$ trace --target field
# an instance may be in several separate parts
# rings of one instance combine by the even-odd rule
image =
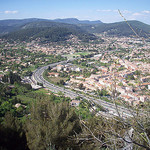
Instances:
[[[91,53],[92,52],[76,52],[78,53],[63,55],[69,59],[70,58],[76,57],[81,55],[85,56]]]
[[[40,93],[45,94],[49,92],[45,89],[43,88],[42,88],[43,89],[39,89],[35,91],[35,93],[39,93],[42,94]]]
[[[91,53],[89,52],[80,52],[73,54],[76,55],[81,55],[85,56]]]
[[[61,82],[59,81],[62,80],[66,81],[67,79],[68,78],[58,77],[49,77],[49,80],[53,83]]]

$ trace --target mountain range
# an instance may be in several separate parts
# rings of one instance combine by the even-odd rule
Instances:
[[[136,33],[136,37],[138,35],[140,37],[150,37],[150,25],[143,23],[139,21],[133,20],[125,22],[108,23],[104,23],[92,25],[82,25],[82,29],[83,29],[91,33],[107,33],[107,35],[118,36],[135,36],[135,32],[134,34],[133,29]]]
[[[99,24],[103,23],[99,20],[94,21],[84,20],[79,20],[75,18],[68,18],[64,19],[56,19],[51,21],[63,23],[74,24],[78,25],[79,24],[88,24],[92,25],[93,24]]]
[[[78,25],[83,24],[90,24],[88,25],[103,23],[100,21],[93,21],[85,20],[81,21],[75,18],[59,19],[52,20],[44,19],[34,18],[30,18],[28,19],[14,19],[4,20],[0,20],[0,34],[3,35],[1,34],[6,34],[10,32],[15,31],[19,29],[26,28],[23,26],[29,26],[31,27],[30,23],[31,25],[32,23],[32,27],[34,23],[35,26],[38,26],[38,24],[42,25],[43,28],[43,26],[46,27],[44,26],[49,27],[53,26],[51,24],[57,25],[56,24],[56,22],[58,27],[58,22],[59,23],[72,24]],[[61,25],[61,24],[59,25],[60,27]],[[45,22],[45,26],[44,24]]]
[[[96,21],[82,20],[82,21],[75,18],[59,19],[51,20],[45,19],[32,18],[28,19],[20,19],[0,20],[0,34],[1,38],[3,38],[15,40],[27,40],[31,39],[40,38],[44,40],[42,41],[62,41],[66,40],[69,36],[69,35],[73,35],[77,36],[80,40],[86,41],[96,39],[95,33],[106,33],[107,35],[116,36],[133,36],[135,35],[132,29],[140,36],[145,37],[149,37],[150,35],[150,25],[145,24],[141,22],[135,20],[131,21],[128,21],[128,24],[126,22],[106,23],[104,23],[98,20]],[[129,25],[127,25],[130,24],[130,28]]]

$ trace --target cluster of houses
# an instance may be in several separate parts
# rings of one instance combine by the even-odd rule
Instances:
[[[30,43],[26,43],[26,49],[33,52],[41,51],[47,54],[73,54],[76,50],[81,51],[95,50],[104,51],[108,49],[108,53],[103,55],[98,54],[91,58],[98,61],[102,56],[101,62],[108,63],[110,59],[117,60],[117,63],[112,64],[108,67],[102,66],[98,67],[99,71],[95,74],[92,74],[90,77],[86,78],[82,75],[78,76],[70,76],[70,84],[76,83],[81,84],[82,83],[86,90],[91,90],[91,91],[99,89],[99,90],[103,89],[107,89],[111,93],[114,88],[119,93],[119,97],[123,99],[131,104],[136,105],[140,103],[140,102],[144,102],[148,99],[150,99],[150,96],[148,95],[141,94],[141,89],[145,89],[150,90],[150,81],[149,83],[150,76],[143,77],[142,75],[137,83],[133,80],[128,81],[126,78],[127,76],[132,74],[136,80],[137,76],[133,74],[136,70],[140,70],[144,73],[149,72],[150,68],[150,64],[138,60],[142,60],[145,58],[150,58],[150,53],[146,50],[142,56],[141,54],[141,49],[147,50],[150,49],[150,43],[145,43],[142,47],[142,42],[139,38],[121,37],[122,38],[114,37],[109,37],[105,36],[101,38],[105,38],[104,42],[95,44],[96,43],[81,44],[76,37],[72,37],[72,41],[73,45],[69,43],[70,41],[64,45],[59,45],[55,43],[49,43],[41,45],[35,41]],[[75,66],[71,64],[60,64],[53,68],[49,75],[49,76],[54,77],[58,77],[61,71],[69,72],[70,71],[81,72],[82,68]],[[130,56],[134,61],[130,61],[125,59],[121,59],[116,56],[112,55],[106,59],[107,55],[111,51],[107,48],[115,49],[116,50],[121,48],[128,49],[132,48],[134,53],[131,53]],[[21,57],[13,57],[9,56],[5,57],[0,54],[1,64],[6,62],[10,64],[14,63],[24,66],[33,64],[31,62],[25,63],[21,62]],[[17,44],[12,44],[12,45],[8,43],[5,47],[7,49],[13,49],[17,48]],[[115,71],[121,67],[126,68],[120,71]],[[141,47],[134,46],[137,44],[141,44]],[[36,57],[35,62],[40,61]],[[6,71],[10,68],[5,67]],[[1,79],[3,75],[0,75],[0,79]],[[53,71],[57,69],[57,72]]]
[[[129,62],[125,62],[125,64],[123,63],[115,65],[113,64],[108,68],[103,66],[99,68],[99,70],[96,74],[92,74],[89,78],[84,78],[83,75],[77,76],[78,77],[71,76],[69,81],[72,85],[73,83],[80,84],[82,83],[85,88],[85,90],[89,90],[93,91],[105,89],[111,93],[112,93],[113,90],[116,90],[117,93],[119,93],[119,97],[124,100],[133,105],[136,105],[147,100],[150,100],[150,96],[141,94],[141,88],[145,89],[150,90],[150,84],[149,79],[150,81],[150,76],[145,77],[141,77],[139,80],[141,81],[137,82],[137,84],[135,80],[128,80],[125,78],[129,75],[133,75],[136,80],[138,76],[134,75],[134,71],[135,71],[138,69],[136,65],[132,64]],[[127,69],[120,71],[113,71],[114,66],[116,70],[123,65]]]
[[[68,63],[68,64],[61,65],[63,64],[57,65],[57,66],[52,68],[52,70],[57,70],[57,72],[63,71],[67,72],[72,71],[78,72],[82,71],[82,68],[78,67]],[[58,76],[60,74],[56,73],[55,73],[51,72],[53,73],[49,73],[54,76]]]
[[[101,34],[96,36],[100,36],[100,37],[105,40],[102,42],[100,41],[96,43],[95,42],[86,44],[82,43],[76,36],[70,36],[70,38],[64,46],[63,42],[62,44],[52,43],[54,42],[43,44],[39,44],[40,42],[40,38],[39,40],[30,42],[31,43],[26,43],[26,49],[30,51],[41,51],[47,54],[72,54],[76,52],[76,50],[81,51],[85,51],[94,50],[92,51],[102,50],[106,51],[106,49],[119,49],[121,48],[128,49],[129,47],[134,49],[136,44],[141,44],[140,49],[150,49],[150,45],[147,41],[142,47],[142,43],[141,39],[137,38],[127,37],[111,37]],[[136,48],[137,50],[137,47]]]
[[[88,90],[93,91],[105,89],[111,93],[114,89],[119,93],[119,97],[124,100],[133,105],[136,105],[147,100],[150,100],[150,96],[148,95],[141,94],[141,89],[145,89],[150,90],[150,84],[149,79],[150,81],[150,76],[145,76],[147,77],[140,76],[140,79],[138,79],[137,75],[134,74],[135,71],[140,70],[144,73],[148,72],[150,70],[150,66],[146,63],[140,62],[131,62],[128,60],[123,60],[115,56],[111,56],[112,60],[117,60],[117,63],[113,63],[108,67],[102,66],[98,67],[98,72],[95,73],[97,74],[91,74],[91,76],[87,78],[86,78],[82,75],[76,76],[72,75],[70,76],[69,85],[73,85],[75,83],[79,85],[79,84],[83,84],[85,90],[90,91]],[[51,69],[53,70],[48,74],[52,77],[57,77],[59,76],[59,72],[61,71],[70,72],[68,71],[82,72],[82,68],[75,66],[71,64],[61,64]],[[136,80],[127,80],[126,76],[130,76],[128,75],[133,75]],[[110,62],[106,59],[104,59],[104,54],[100,62],[106,63]],[[101,57],[103,55],[96,55],[95,58],[97,57]],[[123,70],[118,71],[122,66]],[[51,72],[54,70],[57,70],[57,72]]]

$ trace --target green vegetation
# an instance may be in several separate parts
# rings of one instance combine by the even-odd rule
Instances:
[[[125,67],[122,67],[118,68],[118,71],[121,71],[127,69]]]
[[[142,71],[138,70],[137,70],[133,73],[136,75],[141,75]]]
[[[88,145],[90,146],[90,143],[84,143],[80,146],[80,141],[76,142],[76,135],[78,134],[80,135],[83,131],[77,114],[80,112],[82,118],[86,119],[91,118],[91,114],[89,111],[89,104],[84,100],[80,105],[79,111],[75,108],[70,107],[69,103],[71,98],[66,98],[62,96],[62,95],[58,97],[51,93],[51,95],[45,95],[46,92],[42,90],[35,91],[27,89],[25,90],[21,84],[15,83],[12,88],[8,88],[11,86],[4,84],[0,83],[0,122],[1,124],[0,129],[0,133],[4,139],[0,138],[3,143],[0,147],[2,149],[33,149],[41,150],[46,149],[52,147],[55,149],[65,149],[70,148],[75,149],[79,149]],[[18,102],[20,105],[18,108],[14,107]],[[91,144],[91,148],[93,147]]]
[[[101,90],[99,90],[97,91],[99,96],[110,96],[107,90],[103,89]]]
[[[69,24],[65,20],[64,23],[58,20],[55,20],[55,22],[49,20],[39,19],[27,19],[23,20],[13,20],[1,21],[0,34],[12,33],[5,36],[4,37],[6,38],[10,38],[23,40],[27,40],[27,37],[34,37],[32,38],[40,37],[44,38],[43,41],[48,40],[57,41],[66,39],[66,35],[71,34],[77,35],[80,39],[82,39],[86,41],[89,39],[94,39],[96,38],[92,35],[87,32],[94,33],[100,33],[107,32],[108,35],[127,36],[133,36],[134,34],[132,30],[129,27],[126,22],[121,22],[105,24],[106,23],[92,24],[80,24],[78,27],[78,23],[74,23],[77,25]],[[143,36],[147,38],[149,34],[150,26],[141,22],[137,21],[128,21],[128,22],[136,32],[139,36]],[[53,37],[48,33],[53,33],[55,32],[56,34],[57,35]],[[57,31],[54,29],[58,29],[58,33],[54,31]],[[65,29],[67,32],[64,34]],[[20,36],[23,35],[23,37]],[[76,21],[79,22],[81,21]],[[64,30],[59,30],[62,29]],[[47,33],[45,32],[48,31]],[[21,32],[20,34],[18,33]],[[19,38],[16,37],[18,36]]]
[[[65,103],[59,103],[57,104],[45,99],[44,101],[36,101],[36,102],[32,104],[30,112],[31,112],[31,115],[27,118],[26,123],[27,133],[26,131],[28,145],[30,149],[46,149],[51,145],[49,144],[55,145],[56,150],[57,149],[62,149],[72,148],[76,147],[74,142],[70,140],[69,141],[69,137],[73,138],[73,134],[75,137],[75,133],[79,134],[81,132],[81,128],[80,126],[78,117],[72,109],[70,109],[69,104],[64,102]],[[41,135],[39,136],[37,138],[37,135]]]
[[[90,27],[94,25],[88,25],[84,26],[84,25],[81,27],[88,31],[92,33],[100,33],[107,32],[108,35],[123,36],[133,36],[135,35],[133,31],[129,28],[128,24],[124,21],[124,22],[111,23],[107,24],[103,23],[104,24],[95,25],[94,28],[92,28]],[[146,39],[149,34],[150,26],[150,25],[148,25],[138,21],[128,21],[128,22],[136,32],[139,36],[146,37]]]
[[[67,77],[66,78],[64,73],[60,73],[60,76],[56,77],[49,77],[48,72],[49,72],[49,68],[48,70],[45,70],[43,74],[43,77],[48,81],[54,84],[59,85],[61,85],[59,86],[66,84],[64,83],[68,80],[68,76],[66,73]]]
[[[146,57],[148,53],[149,49],[145,49],[146,53],[141,48],[142,42],[137,39],[137,43],[131,42],[133,38],[125,40],[124,38],[120,40],[120,45],[115,42],[114,38],[106,36],[106,40],[112,39],[107,43],[100,39],[95,40],[96,36],[80,29],[83,28],[93,33],[101,33],[106,32],[106,35],[129,36],[133,36],[126,23],[121,23],[94,25],[81,25],[79,26],[52,22],[44,20],[37,20],[31,19],[29,22],[28,18],[21,23],[17,20],[12,22],[8,19],[6,28],[3,28],[4,21],[0,21],[0,33],[5,34],[3,37],[12,41],[12,44],[6,40],[0,40],[0,78],[2,82],[0,82],[0,150],[8,150],[12,149],[21,150],[79,150],[96,150],[121,149],[126,145],[124,140],[128,131],[133,128],[133,134],[130,138],[133,143],[133,149],[149,149],[150,130],[149,123],[150,117],[149,113],[150,105],[148,100],[136,107],[135,113],[134,117],[130,118],[113,117],[107,114],[108,110],[92,101],[86,100],[78,96],[75,100],[77,100],[77,104],[80,102],[79,106],[73,107],[70,105],[71,99],[62,92],[54,93],[46,89],[33,90],[30,84],[25,84],[20,80],[24,79],[24,83],[32,75],[33,71],[39,67],[67,59],[57,55],[49,55],[37,50],[50,47],[56,49],[56,54],[60,50],[59,54],[63,54],[63,49],[69,48],[73,49],[71,53],[77,52],[73,56],[81,55],[72,62],[82,70],[72,71],[77,69],[70,65],[66,68],[59,71],[59,77],[57,71],[50,67],[44,72],[44,78],[53,83],[62,86],[71,78],[78,79],[82,81],[88,81],[82,77],[89,77],[93,74],[96,74],[94,83],[99,82],[99,78],[112,81],[115,76],[117,84],[116,89],[112,91],[113,98],[105,88],[101,90],[84,92],[84,84],[79,82],[71,85],[80,89],[78,93],[96,99],[100,99],[108,102],[115,103],[118,105],[122,105],[122,99],[117,96],[122,94],[116,92],[117,86],[123,86],[124,76],[126,81],[126,89],[131,88],[135,92],[130,95],[137,93],[139,99],[144,94],[143,98],[148,97],[149,93],[148,86],[139,88],[135,87],[140,83],[149,82],[149,78],[143,78],[144,82],[138,81],[139,77],[145,77],[150,74],[140,67],[139,70],[133,72],[129,70],[125,73],[121,74],[122,70],[127,69],[122,65],[119,69],[120,64],[117,61],[121,63],[116,57],[135,61],[150,62]],[[133,21],[129,21],[136,32],[145,35],[150,29],[148,25]],[[132,53],[132,48],[119,48],[122,44],[124,39],[125,46],[127,45],[132,47],[137,46],[136,52]],[[100,53],[103,55],[98,58],[90,58]],[[110,71],[115,64],[114,74]],[[107,70],[107,74],[103,72],[103,68]],[[43,86],[42,82],[36,84]],[[52,73],[50,78],[48,72]],[[115,71],[121,71],[118,73],[115,74]],[[141,114],[139,108],[143,110]]]
[[[132,74],[130,74],[126,76],[126,79],[129,80],[135,80],[134,75]]]
[[[21,82],[21,77],[18,75],[11,72],[9,72],[9,74],[3,76],[2,79],[3,82],[13,84],[16,82]]]
[[[112,64],[110,63],[104,63],[99,61],[95,62],[100,66],[103,66],[108,67]]]
[[[7,50],[4,48],[0,49],[0,52],[2,55],[3,60],[1,66],[1,70],[3,70],[14,71],[22,76],[31,76],[33,71],[37,68],[41,66],[50,64],[56,62],[65,60],[65,58],[64,58],[59,55],[47,55],[41,52],[42,51],[36,52],[31,52],[25,49],[23,46],[19,45],[18,45],[16,49],[10,48]],[[0,61],[1,63],[1,58]],[[7,70],[6,68],[7,66]]]
[[[33,149],[41,150],[46,149],[53,149],[64,150],[68,149],[81,150],[89,149],[87,150],[107,149],[111,148],[115,149],[117,147],[118,149],[123,147],[123,144],[116,144],[115,146],[110,138],[114,137],[117,143],[123,142],[116,135],[123,137],[127,130],[129,130],[133,123],[134,128],[142,135],[137,139],[136,132],[133,137],[138,143],[148,146],[143,138],[143,130],[139,130],[140,128],[139,124],[137,124],[136,120],[132,120],[128,119],[128,123],[123,124],[123,120],[116,117],[115,119],[111,118],[106,119],[102,117],[95,115],[100,111],[107,111],[101,106],[99,106],[84,99],[80,101],[79,107],[75,108],[70,106],[71,99],[63,96],[60,92],[58,97],[52,93],[48,95],[44,93],[48,93],[42,89],[35,91],[31,89],[28,85],[20,83],[19,76],[13,73],[9,73],[7,76],[7,80],[5,84],[0,83],[0,135],[4,136],[0,138],[3,144],[0,145],[0,149],[20,149],[24,150]],[[148,122],[148,118],[141,117],[137,119],[144,122],[142,122],[146,128],[145,132],[150,136]],[[102,99],[108,100],[107,97],[103,97],[109,95],[105,88],[98,92]],[[16,80],[10,83],[12,75]],[[93,138],[93,134],[97,139]],[[138,147],[135,144],[136,150]],[[80,97],[76,98],[80,100]],[[84,140],[89,139],[91,140]],[[107,144],[100,144],[105,143]]]
[[[91,53],[89,52],[80,52],[73,54],[76,55],[81,55],[85,56]]]
[[[83,119],[88,119],[92,117],[92,115],[90,111],[89,110],[91,106],[91,105],[88,101],[84,99],[84,100],[81,101],[79,105],[79,109],[76,110],[78,115]]]
[[[121,82],[117,84],[120,86],[123,86],[123,83]]]
[[[72,25],[63,25],[61,26],[56,24],[56,26],[53,26],[52,23],[45,22],[41,22],[40,24],[39,22],[37,27],[36,23],[31,23],[27,25],[25,25],[25,28],[18,31],[12,32],[8,34],[3,36],[3,38],[11,40],[28,41],[34,40],[40,38],[40,42],[44,43],[51,42],[55,42],[64,41],[68,39],[69,37],[69,35],[73,35],[77,36],[80,40],[87,42],[90,40],[96,39],[96,38],[93,34],[89,34],[89,33],[83,30],[76,26]]]

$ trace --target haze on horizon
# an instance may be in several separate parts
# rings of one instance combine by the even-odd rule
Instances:
[[[104,0],[106,1],[100,0],[47,0],[21,0],[23,1],[15,0],[1,0],[0,5],[0,20],[9,19],[15,19],[36,18],[50,19],[67,18],[76,18],[80,20],[99,20],[105,23],[109,23],[123,21],[123,18],[119,15],[118,10],[119,9],[123,15],[127,20],[137,20],[143,22],[147,24],[150,24],[150,11],[149,7],[150,5],[150,1],[148,0],[121,0],[123,1],[117,0]]]

